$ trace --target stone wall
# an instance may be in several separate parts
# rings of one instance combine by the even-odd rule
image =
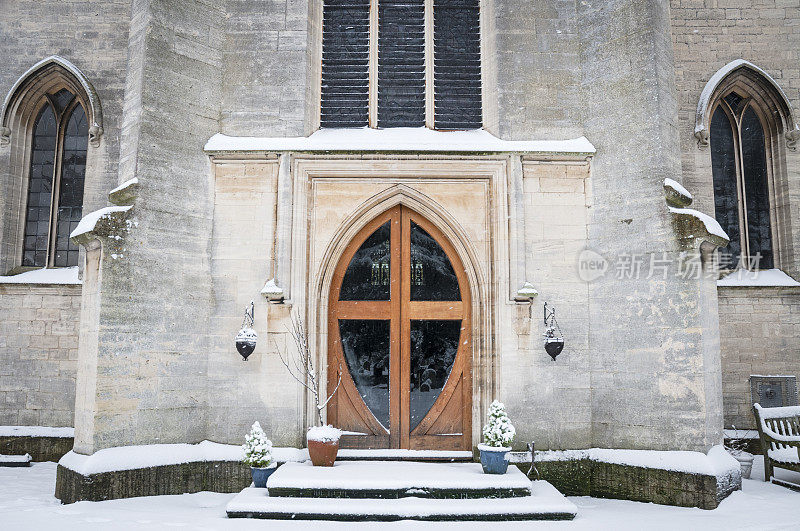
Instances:
[[[233,168],[218,175],[201,148],[216,131],[239,135],[298,135],[313,128],[312,61],[319,2],[136,1],[90,4],[92,18],[110,22],[101,34],[81,33],[79,41],[113,48],[97,54],[98,65],[73,52],[66,54],[93,79],[104,103],[109,100],[108,150],[120,137],[118,173],[112,163],[105,170],[110,177],[87,204],[102,206],[109,186],[137,176],[141,189],[130,215],[131,231],[113,244],[126,248],[120,256],[103,253],[92,302],[99,309],[84,326],[95,335],[81,363],[84,395],[78,399],[82,420],[76,428],[76,449],[86,454],[108,446],[154,442],[194,442],[208,437],[237,439],[249,420],[263,414],[283,442],[297,443],[305,411],[296,391],[290,391],[269,342],[285,323],[289,307],[268,307],[256,294],[260,361],[240,362],[232,351],[232,338],[244,307],[275,269],[271,244],[275,197],[274,171]],[[690,19],[689,3],[673,2],[673,13],[665,3],[635,0],[584,3],[519,1],[486,3],[494,30],[485,64],[496,73],[495,129],[505,139],[563,139],[585,134],[598,148],[589,179],[586,165],[580,177],[554,166],[526,167],[516,205],[525,209],[523,251],[531,260],[508,276],[533,282],[543,295],[533,307],[512,303],[499,286],[481,287],[501,291],[485,320],[503,342],[498,373],[480,392],[512,397],[509,407],[525,425],[520,437],[534,437],[552,447],[605,446],[669,449],[704,449],[720,440],[721,416],[716,301],[702,282],[650,279],[617,280],[612,275],[586,286],[575,280],[574,260],[584,242],[608,258],[634,252],[646,259],[666,251],[673,259],[680,251],[663,198],[662,179],[680,174],[686,109],[681,65],[676,86],[675,61],[680,16]],[[555,365],[541,350],[539,313],[545,299],[557,306],[568,348]],[[9,26],[22,15],[28,27],[40,16],[55,28],[42,37],[48,46],[70,51],[69,30],[33,4],[20,1],[0,22]],[[489,282],[505,282],[507,242],[492,242],[485,268]],[[502,200],[494,199],[486,218],[505,219]],[[325,207],[342,209],[335,193]],[[330,240],[318,239],[317,259]],[[319,266],[312,261],[294,265],[297,270]],[[360,201],[383,189],[371,185]],[[0,78],[0,88],[14,82],[11,75]]]
[[[490,46],[484,45],[485,60],[483,67],[496,72],[496,90],[487,95],[496,101],[497,116],[484,115],[492,131],[506,139],[559,139],[579,137],[583,134],[582,124],[586,106],[584,100],[585,94],[581,85],[582,59],[580,53],[583,27],[578,16],[576,3],[568,0],[542,1],[519,0],[509,1],[482,2],[482,9],[490,9],[491,23],[484,25],[488,31],[495,31],[488,37]],[[491,84],[486,90],[492,91]]]
[[[605,462],[585,458],[576,459],[537,461],[536,466],[540,478],[551,483],[563,494],[569,496],[588,496],[603,498],[619,499],[684,507],[696,507],[709,510],[714,509],[735,490],[741,490],[741,477],[738,471],[733,475],[717,477],[711,475],[625,465]],[[519,463],[517,467],[524,472],[528,472],[529,464]]]
[[[81,287],[77,285],[52,286],[0,284],[0,425],[68,426],[72,426],[75,400],[75,385],[78,344],[78,319],[81,301]]]
[[[173,495],[205,491],[231,493],[237,492],[251,484],[252,480],[249,466],[236,461],[204,461],[101,473],[86,476],[60,465],[57,469],[55,495],[64,504],[74,503],[78,501],[100,501],[141,496],[152,496]]]
[[[306,110],[313,102],[306,101],[311,63],[307,56],[309,33],[309,5],[317,1],[275,0],[254,2],[250,0],[230,0],[226,3],[225,40],[222,54],[224,71],[220,121],[220,131],[226,134],[246,136],[296,136],[305,134],[311,126],[306,123]]]
[[[579,278],[577,266],[580,253],[587,245],[588,220],[592,202],[590,166],[587,162],[564,162],[525,160],[522,164],[522,210],[517,214],[524,220],[525,254],[520,281],[530,281],[540,294],[532,303],[503,304],[499,307],[498,336],[503,349],[499,362],[501,370],[499,398],[505,403],[517,429],[517,445],[523,447],[526,442],[534,440],[539,448],[584,448],[592,445],[591,372],[585,363],[590,354],[588,285]],[[565,349],[555,362],[545,352],[543,342],[544,327],[542,306],[545,302],[557,312],[557,320],[565,338]]]
[[[138,178],[139,192],[128,219],[130,230],[109,238],[96,235],[104,250],[99,267],[96,321],[82,323],[95,337],[81,346],[78,380],[82,387],[76,403],[75,450],[84,454],[112,446],[153,442],[193,442],[205,439],[208,397],[208,321],[213,303],[211,286],[209,248],[212,226],[213,184],[208,157],[202,152],[203,143],[218,130],[224,32],[224,5],[203,0],[154,2],[133,0],[128,52],[129,58],[125,89],[125,103],[119,181]],[[122,253],[106,252],[112,247],[125,248]]]
[[[577,14],[582,37],[580,53],[585,120],[584,132],[598,150],[592,162],[592,207],[589,215],[588,247],[609,260],[609,273],[589,284],[590,350],[585,362],[591,373],[592,445],[602,447],[705,450],[722,439],[716,299],[708,296],[708,282],[675,276],[649,277],[646,272],[620,278],[615,266],[621,259],[636,257],[645,265],[652,259],[665,259],[676,265],[683,248],[674,232],[663,194],[663,178],[674,178],[680,171],[673,50],[670,35],[669,6],[662,2],[631,0],[580,3]]]
[[[767,375],[794,375],[800,382],[800,353],[797,348],[800,335],[800,288],[760,287],[720,287],[719,293],[720,329],[723,376],[724,427],[729,428],[735,425],[737,429],[755,428],[749,378],[750,374]]]
[[[25,436],[6,436],[0,435],[0,454],[9,455],[20,455],[29,454],[34,462],[42,462],[47,461],[58,462],[62,456],[72,450],[74,442],[72,437]]]
[[[212,440],[234,444],[239,443],[254,421],[258,421],[276,444],[296,446],[303,444],[302,433],[303,406],[299,387],[288,376],[275,351],[277,340],[282,344],[289,307],[285,305],[270,305],[259,292],[273,272],[278,163],[276,159],[245,163],[220,162],[214,165],[215,187],[214,226],[211,250],[211,263],[215,305],[210,325],[209,368],[209,385],[214,389],[224,389],[225,393],[215,393],[209,405],[208,437]],[[241,326],[244,311],[252,300],[255,304],[254,313],[258,342],[254,352],[245,363],[235,350],[233,338]]]

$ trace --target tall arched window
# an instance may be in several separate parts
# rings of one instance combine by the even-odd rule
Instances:
[[[88,122],[83,107],[74,94],[63,88],[56,92],[46,94],[33,126],[22,259],[22,266],[45,267],[62,267],[78,265],[78,247],[69,240],[69,235],[81,219],[88,138]]]
[[[87,159],[93,160],[93,148],[99,148],[103,131],[102,110],[99,98],[88,78],[71,62],[59,56],[50,56],[29,67],[11,87],[0,107],[0,160],[9,164],[0,171],[4,193],[0,193],[0,225],[5,228],[0,235],[0,275],[13,275],[31,268],[76,266],[79,261],[79,248],[68,240],[70,234],[80,221],[83,211],[85,178],[92,179],[92,174],[86,175]]]
[[[698,101],[694,134],[701,150],[710,145],[714,208],[717,220],[730,237],[730,244],[719,252],[720,266],[724,271],[739,268],[751,269],[793,268],[796,261],[797,235],[792,233],[793,213],[787,166],[787,151],[796,151],[800,137],[800,127],[788,98],[776,81],[764,70],[742,58],[725,65],[709,78]]]
[[[732,90],[719,100],[711,118],[710,137],[716,218],[731,238],[729,246],[720,251],[722,269],[733,269],[740,265],[749,269],[753,268],[768,269],[774,267],[767,142],[764,125],[751,98]]]

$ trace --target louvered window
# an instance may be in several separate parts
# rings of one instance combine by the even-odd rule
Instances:
[[[322,127],[358,127],[368,125],[369,109],[370,4],[370,0],[325,0],[323,16],[321,115]]]
[[[479,0],[323,0],[322,82],[320,123],[322,127],[416,127],[425,125],[437,129],[472,129],[482,127],[482,100],[479,7]]]
[[[479,7],[479,0],[434,0],[434,54],[435,122],[437,129],[469,129],[482,127]]]
[[[378,127],[421,126],[425,124],[425,41],[424,0],[381,0],[379,4],[378,61]]]

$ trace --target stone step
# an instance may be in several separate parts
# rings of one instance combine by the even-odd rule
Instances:
[[[8,455],[0,454],[0,467],[29,467],[31,463],[32,458],[29,454],[19,455]]]
[[[546,481],[536,481],[531,483],[531,495],[521,497],[494,499],[429,499],[410,497],[395,499],[331,499],[284,497],[270,497],[266,489],[246,488],[228,503],[226,510],[228,518],[242,518],[343,521],[387,521],[410,520],[437,521],[496,521],[519,520],[572,520],[577,512],[577,507]]]
[[[267,486],[271,497],[314,498],[357,498],[394,499],[412,496],[423,498],[505,498],[530,496],[530,480],[518,469],[511,465],[505,475],[484,474],[480,463],[444,463],[377,461],[337,461],[333,467],[313,467],[310,462],[284,464],[270,476]]]
[[[354,460],[367,461],[371,460],[378,461],[446,462],[472,462],[473,458],[473,452],[467,451],[412,450],[403,449],[340,449],[337,454],[336,461],[356,461]]]

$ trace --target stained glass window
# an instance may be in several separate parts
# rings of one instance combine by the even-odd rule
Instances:
[[[27,215],[25,230],[23,257],[22,266],[46,267],[49,239],[52,188],[53,184],[57,138],[57,122],[51,106],[47,104],[40,113],[34,125],[28,190]]]
[[[62,267],[78,265],[78,247],[69,240],[69,235],[81,219],[88,138],[88,121],[83,108],[75,99],[74,95],[65,89],[48,96],[34,124],[32,132],[31,156],[22,261],[22,266],[45,267],[51,266]]]
[[[720,268],[725,269],[734,269],[739,262],[741,251],[740,241],[736,162],[736,149],[734,139],[734,127],[724,110],[720,106],[713,115],[711,125],[710,141],[712,156],[712,166],[715,206],[715,217],[723,229],[730,237],[730,242],[728,246],[720,250]]]
[[[741,132],[743,176],[746,205],[749,257],[760,257],[759,265],[761,269],[773,268],[769,195],[768,193],[766,148],[764,131],[760,121],[752,107],[748,107],[742,117]]]
[[[746,97],[732,91],[721,99],[712,116],[710,135],[716,219],[731,238],[730,244],[719,252],[721,269],[743,267],[749,269],[768,269],[774,267],[773,247],[772,243],[766,135],[761,121],[752,103]]]

